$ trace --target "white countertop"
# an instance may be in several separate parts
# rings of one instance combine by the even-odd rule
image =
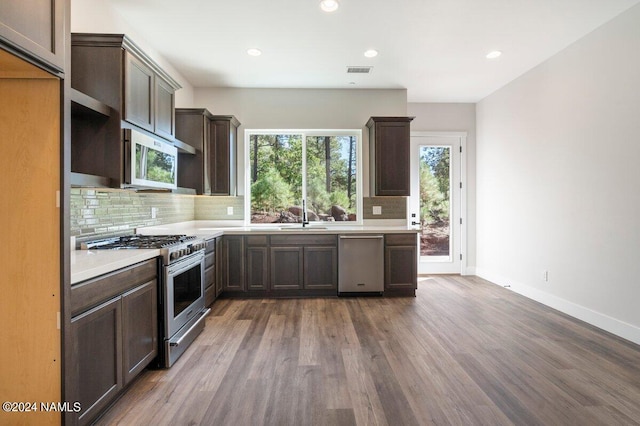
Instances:
[[[161,255],[159,249],[132,249],[130,250],[73,250],[71,253],[71,285],[117,270]]]
[[[177,234],[196,235],[204,237],[215,237],[223,235],[264,234],[278,234],[282,235],[293,234],[343,234],[366,233],[418,233],[420,229],[404,225],[333,225],[325,226],[321,223],[315,224],[302,228],[301,224],[281,224],[277,227],[260,225],[244,226],[241,221],[190,221],[179,223],[141,228],[136,229],[136,233],[148,235]]]
[[[399,233],[418,233],[419,229],[402,225],[391,224],[383,225],[344,225],[324,227],[320,224],[307,227],[303,229],[300,224],[281,224],[282,229],[278,228],[257,226],[245,227],[242,221],[191,221],[136,229],[137,234],[152,235],[174,235],[178,234],[195,235],[205,238],[212,238],[224,235],[265,234],[277,235],[300,234],[344,234]],[[119,250],[76,250],[71,252],[71,285],[75,284],[160,255],[160,251],[156,249],[123,249]]]

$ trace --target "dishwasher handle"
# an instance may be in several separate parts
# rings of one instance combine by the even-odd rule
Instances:
[[[385,237],[382,235],[371,235],[357,236],[345,235],[341,235],[340,234],[339,239],[382,239]]]

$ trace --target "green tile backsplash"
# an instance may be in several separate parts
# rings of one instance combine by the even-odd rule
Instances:
[[[240,220],[244,219],[244,197],[218,196],[195,196],[195,220]],[[228,213],[228,207],[232,207],[234,213],[230,215]]]
[[[368,220],[369,219],[407,219],[407,197],[401,196],[386,196],[382,197],[363,197],[363,218]],[[372,210],[373,206],[381,206],[382,215],[373,215]]]
[[[184,195],[161,193],[139,193],[129,190],[72,188],[70,200],[70,224],[71,236],[75,236],[78,242],[104,237],[134,233],[134,228],[196,220],[242,220],[244,215],[244,197],[219,197]],[[233,215],[227,215],[227,207],[233,207]],[[152,208],[156,208],[156,217],[152,218]]]
[[[70,225],[71,235],[81,241],[98,237],[133,233],[137,227],[165,224],[193,220],[194,214],[194,203],[193,196],[189,196],[173,194],[145,193],[139,193],[129,190],[119,190],[72,188],[70,200]],[[152,208],[156,208],[156,217],[152,219]]]

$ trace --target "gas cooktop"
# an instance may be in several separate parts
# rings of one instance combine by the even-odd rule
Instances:
[[[197,236],[177,235],[130,235],[126,236],[115,237],[81,243],[81,249],[155,249],[168,248],[195,240]]]
[[[159,249],[165,265],[171,264],[192,254],[204,251],[205,245],[204,240],[195,236],[179,235],[129,235],[125,236],[115,237],[81,243],[81,249],[97,250],[150,249]]]

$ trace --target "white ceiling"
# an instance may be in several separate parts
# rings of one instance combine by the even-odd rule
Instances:
[[[530,69],[635,4],[640,0],[342,0],[340,9],[332,15],[321,11],[317,0],[109,0],[114,9],[195,87],[312,88],[407,88],[408,102],[476,102]],[[374,66],[369,75],[346,74],[346,66]],[[498,60],[488,60],[484,56],[496,48],[504,53]],[[377,58],[365,58],[362,53],[371,47],[381,52]],[[259,57],[247,56],[246,49],[258,47],[264,53]]]

